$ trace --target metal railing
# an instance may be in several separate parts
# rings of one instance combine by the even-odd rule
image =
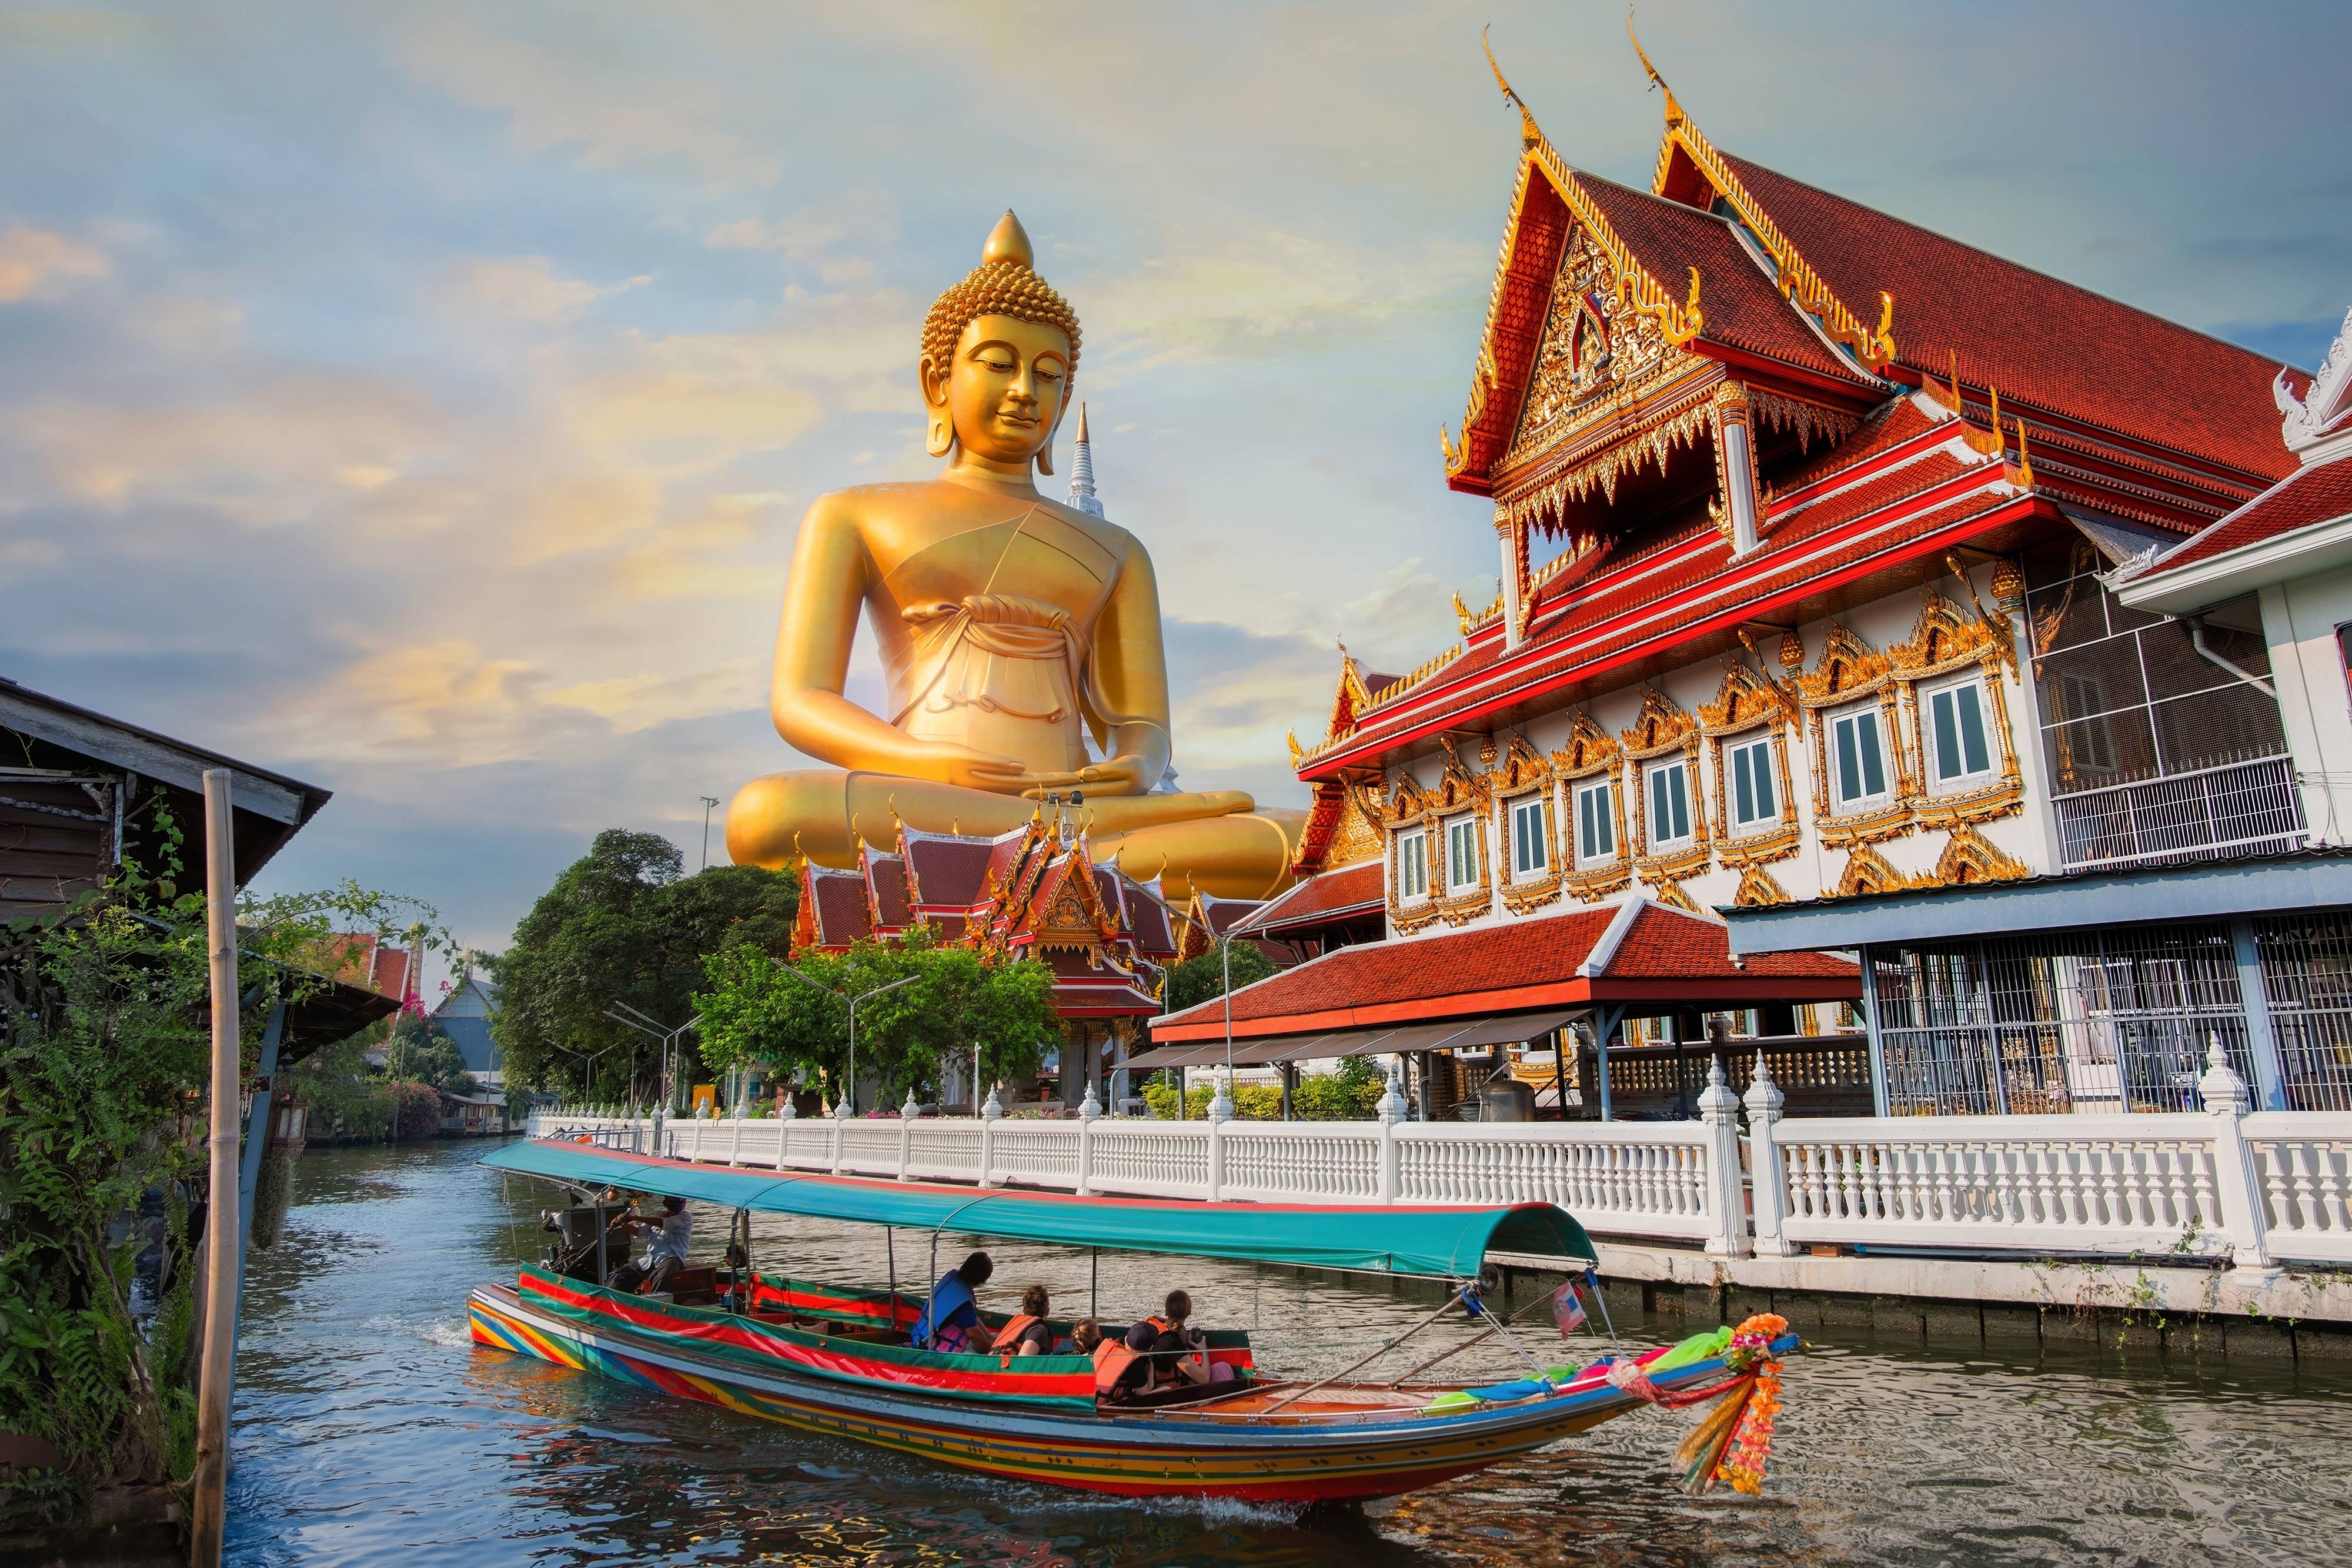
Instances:
[[[530,1133],[701,1163],[1211,1201],[1405,1205],[1560,1204],[1595,1235],[1701,1246],[1712,1257],[1786,1256],[1809,1244],[1889,1246],[1976,1256],[2139,1253],[2263,1269],[2281,1261],[2352,1262],[2352,1113],[2250,1112],[2248,1088],[2217,1045],[2193,1087],[2198,1108],[2136,1114],[1789,1119],[1769,1068],[1757,1061],[1745,1096],[1736,1096],[1713,1063],[1697,1120],[1665,1123],[1499,1124],[1155,1122],[1105,1117],[1062,1123],[969,1118],[684,1120],[665,1124],[656,1151],[649,1121],[554,1112],[534,1113]]]
[[[2291,758],[2273,757],[2058,796],[2053,801],[2060,831],[2063,865],[2069,871],[2220,858],[2234,854],[2291,852],[2303,846],[2305,829]]]

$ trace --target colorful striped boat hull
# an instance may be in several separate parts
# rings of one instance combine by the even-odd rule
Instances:
[[[475,1290],[469,1302],[472,1338],[481,1344],[843,1438],[992,1475],[1100,1492],[1136,1496],[1197,1495],[1272,1502],[1366,1499],[1413,1490],[1522,1454],[1641,1406],[1641,1399],[1591,1378],[1547,1396],[1439,1415],[1398,1408],[1345,1411],[1301,1406],[1260,1419],[1216,1417],[1186,1408],[1076,1411],[985,1406],[907,1389],[828,1380],[782,1368],[750,1367],[699,1352],[694,1343],[620,1322],[572,1321],[498,1285]],[[1696,1387],[1722,1378],[1722,1364],[1710,1360],[1659,1376],[1663,1387]]]

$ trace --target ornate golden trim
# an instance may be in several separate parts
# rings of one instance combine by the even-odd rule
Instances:
[[[1726,868],[1742,868],[1793,855],[1801,840],[1789,753],[1789,727],[1797,709],[1787,690],[1748,666],[1727,658],[1717,696],[1699,709],[1699,731],[1709,739],[1717,820],[1721,825],[1715,846]],[[1727,785],[1726,753],[1731,741],[1759,728],[1768,731],[1778,778],[1779,821],[1743,834],[1736,831]]]
[[[1663,905],[1677,909],[1695,915],[1703,915],[1704,913],[1677,881],[1667,881],[1657,884],[1656,902]]]
[[[1834,446],[1860,427],[1864,416],[1752,388],[1748,390],[1752,425],[1768,425],[1776,431],[1794,428],[1800,438],[1801,453],[1809,453],[1811,441],[1817,436],[1823,440],[1825,448]]]
[[[1618,737],[1628,766],[1628,780],[1633,798],[1633,832],[1625,848],[1643,882],[1654,885],[1705,869],[1709,864],[1711,839],[1706,797],[1702,779],[1702,738],[1698,722],[1654,685],[1644,689],[1643,706],[1633,725]],[[1651,853],[1647,810],[1649,792],[1644,764],[1678,750],[1685,754],[1685,787],[1692,816],[1692,841],[1662,853]]]
[[[1505,863],[1496,878],[1506,907],[1515,915],[1554,903],[1559,898],[1562,872],[1555,773],[1551,760],[1534,748],[1518,731],[1508,734],[1501,755],[1486,777],[1496,803],[1498,842]],[[1545,871],[1522,881],[1517,874],[1513,814],[1516,807],[1533,795],[1542,795]]]
[[[1891,295],[1882,292],[1880,319],[1875,330],[1865,328],[1801,255],[1731,172],[1723,158],[1683,112],[1645,55],[1642,60],[1652,79],[1666,93],[1665,131],[1654,177],[1653,193],[1663,196],[1674,147],[1679,144],[1719,194],[1730,202],[1740,221],[1774,263],[1780,292],[1819,319],[1827,335],[1848,347],[1873,372],[1882,371],[1898,352],[1891,333],[1894,302]]]
[[[1890,656],[1878,652],[1841,622],[1832,622],[1815,669],[1793,675],[1796,701],[1806,716],[1806,730],[1813,758],[1816,832],[1824,847],[1836,848],[1882,841],[1909,831],[1919,790],[1902,719],[1904,686],[1896,677]],[[1880,710],[1880,724],[1893,776],[1890,801],[1843,817],[1831,810],[1830,748],[1826,741],[1827,710],[1864,701],[1875,695]]]
[[[1632,430],[1608,444],[1597,454],[1514,494],[1502,503],[1516,522],[1553,531],[1561,527],[1569,504],[1582,501],[1596,490],[1613,504],[1616,482],[1653,460],[1663,475],[1675,447],[1695,444],[1702,434],[1715,438],[1717,415],[1708,392],[1703,389],[1667,412],[1645,416]],[[1570,542],[1573,549],[1588,549],[1591,540],[1581,536]]]
[[[1931,873],[1913,880],[1917,886],[1960,886],[2028,879],[2032,873],[2028,866],[2000,851],[1972,826],[1960,826],[1953,833]]]
[[[1848,859],[1836,889],[1824,889],[1824,897],[1844,897],[1857,894],[1906,891],[1913,885],[1912,880],[1895,869],[1877,851],[1864,845],[1853,849]]]
[[[1746,907],[1760,907],[1794,902],[1792,897],[1780,883],[1759,865],[1750,864],[1744,870],[1733,900],[1736,905]]]
[[[2014,670],[2017,654],[2011,627],[1989,616],[1978,605],[1969,615],[1931,588],[1923,591],[1921,612],[1909,637],[1887,653],[1895,682],[1902,687],[1913,724],[1913,747],[1919,764],[1919,793],[1914,803],[1914,820],[1924,828],[1958,827],[2011,815],[2022,810],[2023,786],[2010,718],[2004,669]],[[1987,699],[1990,724],[2001,751],[1999,775],[1990,782],[1946,794],[1935,794],[1927,778],[1927,717],[1918,688],[1924,683],[1969,671],[1973,666]]]

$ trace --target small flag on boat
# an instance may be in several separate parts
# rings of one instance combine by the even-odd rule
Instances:
[[[1552,1299],[1552,1314],[1563,1339],[1587,1325],[1587,1314],[1573,1280],[1565,1281]]]

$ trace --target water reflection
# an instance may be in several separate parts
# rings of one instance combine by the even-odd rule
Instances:
[[[241,1565],[489,1563],[1131,1565],[1886,1563],[2305,1562],[2332,1557],[2352,1522],[2339,1473],[2352,1416],[2338,1380],[2277,1367],[2022,1343],[1879,1343],[1865,1331],[1826,1331],[1790,1372],[1788,1407],[1767,1497],[1687,1499],[1671,1489],[1668,1458],[1685,1417],[1630,1416],[1559,1448],[1412,1497],[1363,1508],[1314,1511],[1108,1499],[1000,1483],[471,1346],[462,1324],[465,1291],[541,1253],[543,1188],[474,1167],[479,1145],[306,1155],[284,1243],[252,1264],[240,1361],[229,1560]],[[1193,1291],[1203,1321],[1250,1325],[1270,1364],[1325,1372],[1431,1310],[1431,1292],[1236,1266],[994,1246],[998,1283],[1045,1282],[1062,1311],[1139,1314],[1173,1283]],[[919,1291],[934,1267],[928,1240],[764,1218],[754,1228],[761,1267]],[[1696,1326],[1666,1319],[1619,1325],[1631,1337],[1668,1341]],[[1465,1377],[1510,1375],[1507,1353],[1457,1357]],[[724,1228],[707,1215],[695,1250],[715,1254]],[[950,1238],[937,1267],[961,1257]]]

